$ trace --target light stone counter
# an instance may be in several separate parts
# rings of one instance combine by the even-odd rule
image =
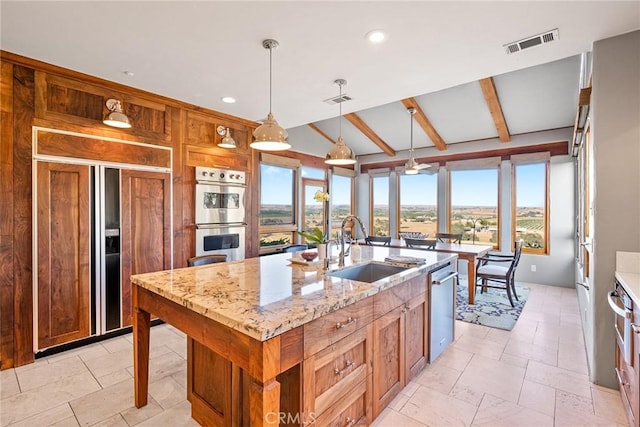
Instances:
[[[640,253],[624,252],[616,252],[616,266],[615,277],[627,292],[635,304],[640,304]]]
[[[286,253],[239,261],[135,275],[131,277],[132,283],[166,298],[200,314],[256,339],[264,341],[309,322],[322,316],[380,292],[456,259],[458,255],[426,251],[383,247],[361,246],[361,261],[354,263],[348,256],[345,260],[345,267],[372,261],[383,262],[388,255],[399,255],[426,258],[426,263],[380,280],[371,284],[328,276],[321,267],[290,265],[289,259],[296,254]],[[329,270],[337,270],[337,264],[331,264]]]

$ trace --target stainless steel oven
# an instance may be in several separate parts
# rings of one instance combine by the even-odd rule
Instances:
[[[195,206],[196,238],[196,256],[225,253],[228,260],[240,260],[245,258],[245,202],[246,180],[245,172],[214,168],[196,167]]]
[[[633,349],[632,334],[633,302],[620,283],[616,279],[616,288],[608,294],[608,303],[616,315],[615,325],[616,338],[622,350],[624,360],[627,364],[631,364],[631,358]]]

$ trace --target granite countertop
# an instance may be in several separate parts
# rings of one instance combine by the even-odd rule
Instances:
[[[370,261],[383,262],[388,255],[412,256],[426,259],[425,263],[380,280],[371,284],[328,276],[321,266],[291,265],[289,260],[296,253],[286,253],[237,261],[135,275],[130,278],[133,283],[258,340],[264,341],[309,322],[328,313],[349,305],[445,264],[458,256],[454,254],[396,248],[361,246],[361,261],[354,263],[348,255],[345,260],[345,268]],[[338,269],[337,264],[330,264],[329,271]]]
[[[615,277],[627,292],[635,304],[640,304],[640,253],[624,252],[616,252],[616,266]]]

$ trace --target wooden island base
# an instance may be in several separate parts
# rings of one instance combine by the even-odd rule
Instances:
[[[149,325],[150,312],[188,334],[188,398],[192,405],[192,417],[204,426],[318,425],[369,425],[413,377],[425,367],[428,360],[429,327],[427,274],[422,274],[403,283],[335,311],[263,342],[243,334],[138,286],[133,286],[134,316],[135,403],[138,408],[147,404]]]

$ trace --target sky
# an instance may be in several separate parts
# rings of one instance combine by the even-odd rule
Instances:
[[[451,172],[451,184],[452,206],[496,206],[498,195],[497,184],[499,172],[495,169],[469,171],[463,170]],[[544,163],[528,165],[518,165],[516,178],[517,202],[518,207],[543,207],[545,199],[544,183],[545,175]],[[435,205],[437,196],[437,175],[420,174],[412,176],[401,175],[401,204],[406,205]],[[291,183],[292,171],[284,168],[261,165],[262,179],[265,185],[263,188],[276,189],[262,192],[262,204],[290,204],[292,199],[291,194]],[[336,205],[349,203],[348,195],[349,179],[342,177],[336,177],[334,184],[335,188],[332,203]],[[376,182],[380,184],[374,186],[374,200],[376,204],[389,199],[388,186],[388,178],[376,178]],[[308,204],[317,204],[312,198],[307,197]]]

